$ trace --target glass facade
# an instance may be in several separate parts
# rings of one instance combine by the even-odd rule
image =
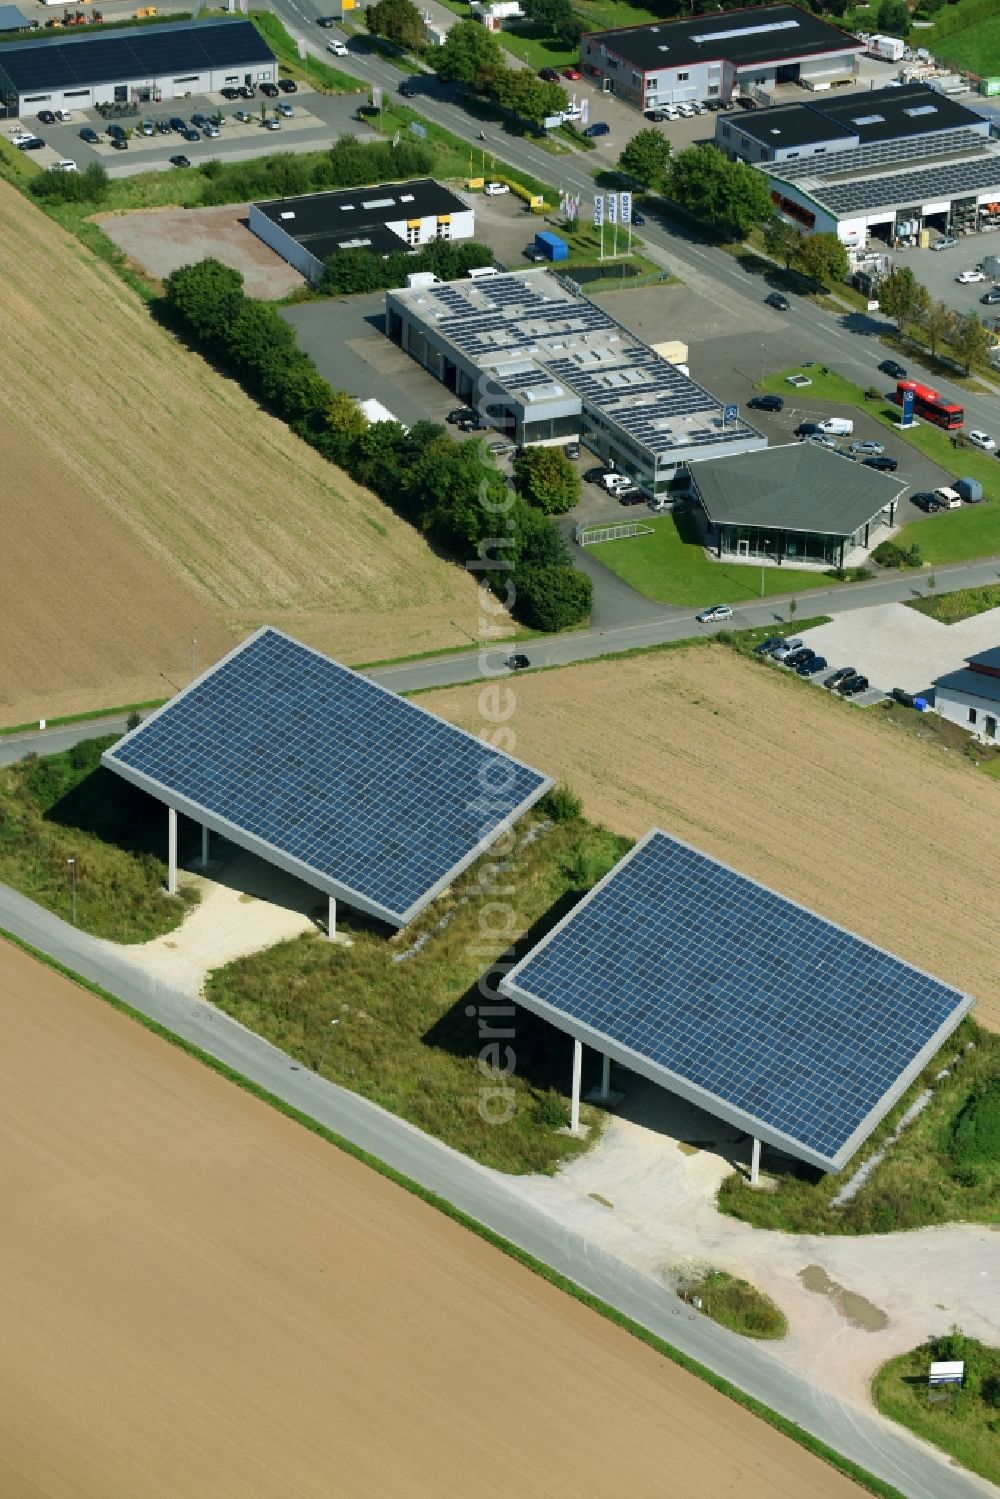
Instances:
[[[562,437],[573,438],[578,436],[580,428],[580,415],[567,415],[523,424],[521,442],[526,445],[534,443],[551,441]]]
[[[840,537],[807,531],[790,531],[749,526],[723,525],[718,528],[716,543],[719,556],[750,559],[756,558],[775,561],[779,559],[793,563],[817,563],[832,567],[841,565],[843,554],[864,543],[864,531],[852,537]]]

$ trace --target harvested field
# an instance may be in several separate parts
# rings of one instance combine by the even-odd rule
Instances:
[[[996,889],[984,861],[1000,816],[997,787],[957,754],[894,733],[859,710],[720,646],[657,653],[622,661],[586,664],[517,679],[517,712],[507,721],[517,737],[513,753],[575,787],[590,817],[621,833],[636,836],[656,825],[978,997],[976,1019],[1000,1030],[1000,980],[995,955]],[[421,704],[475,732],[483,725],[478,686],[422,694]]]
[[[350,663],[466,643],[478,619],[475,584],[462,570],[435,557],[421,537],[165,332],[111,271],[7,184],[0,182],[0,318],[5,334],[4,532],[17,564],[5,569],[4,629],[0,636],[0,724],[165,695],[187,676],[191,637],[198,637],[201,666],[262,621],[278,625]]]
[[[0,1127],[11,1146],[3,1158],[6,1233],[0,1241],[0,1310],[5,1336],[0,1371],[0,1492],[37,1499],[173,1499],[179,1495],[266,1499],[382,1496],[386,1499],[491,1499],[501,1490],[554,1499],[589,1492],[596,1473],[612,1474],[614,1491],[644,1499],[669,1491],[706,1499],[737,1492],[745,1499],[849,1499],[858,1489],[783,1436],[415,1198],[239,1090],[71,983],[4,943],[0,948],[0,994],[5,1042],[0,1058]]]

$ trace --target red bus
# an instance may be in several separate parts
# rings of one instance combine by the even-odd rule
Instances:
[[[912,390],[914,397],[913,414],[948,430],[956,430],[962,427],[964,420],[963,408],[941,397],[935,389],[911,380],[900,380],[897,385],[894,401],[902,407],[904,392]]]

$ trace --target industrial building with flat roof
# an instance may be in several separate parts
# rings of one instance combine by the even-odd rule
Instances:
[[[475,227],[474,209],[460,197],[430,178],[401,183],[320,193],[250,205],[248,222],[251,230],[311,282],[317,280],[328,257],[344,249],[364,248],[379,256],[417,248],[438,239],[456,240],[472,237]]]
[[[742,456],[725,457],[696,465],[691,471],[691,481],[710,541],[719,559],[841,568],[866,561],[868,550],[889,535],[904,482],[811,442],[793,443]]]
[[[670,103],[732,98],[781,84],[808,80],[849,81],[854,77],[865,44],[835,26],[794,5],[775,5],[660,23],[632,26],[584,35],[581,40],[581,66],[588,75],[600,80],[603,89],[644,110]]]
[[[474,405],[481,417],[520,445],[554,443],[581,437],[591,449],[654,493],[666,491],[682,466],[722,452],[746,453],[766,446],[766,438],[731,410],[729,420],[721,402],[581,293],[571,281],[546,270],[534,270],[387,292],[387,334],[458,396]]]
[[[1000,143],[991,140],[989,122],[981,115],[923,83],[915,83],[719,117],[714,143],[729,156],[752,164],[768,174],[772,199],[778,212],[810,232],[835,232],[849,249],[861,250],[871,236],[888,244],[919,242],[921,236],[954,231],[967,233],[1000,226]]]
[[[277,59],[253,25],[244,19],[216,19],[136,26],[119,30],[55,35],[0,47],[0,112],[7,116],[35,116],[40,109],[88,109],[100,103],[156,102],[217,91],[223,87],[276,81]]]

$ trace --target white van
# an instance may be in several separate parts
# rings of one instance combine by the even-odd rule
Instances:
[[[827,418],[818,422],[818,428],[823,434],[831,436],[849,436],[853,434],[854,428],[853,420],[845,418]]]
[[[945,485],[934,490],[934,496],[941,508],[950,509],[961,509],[962,505],[961,497],[956,490]]]

